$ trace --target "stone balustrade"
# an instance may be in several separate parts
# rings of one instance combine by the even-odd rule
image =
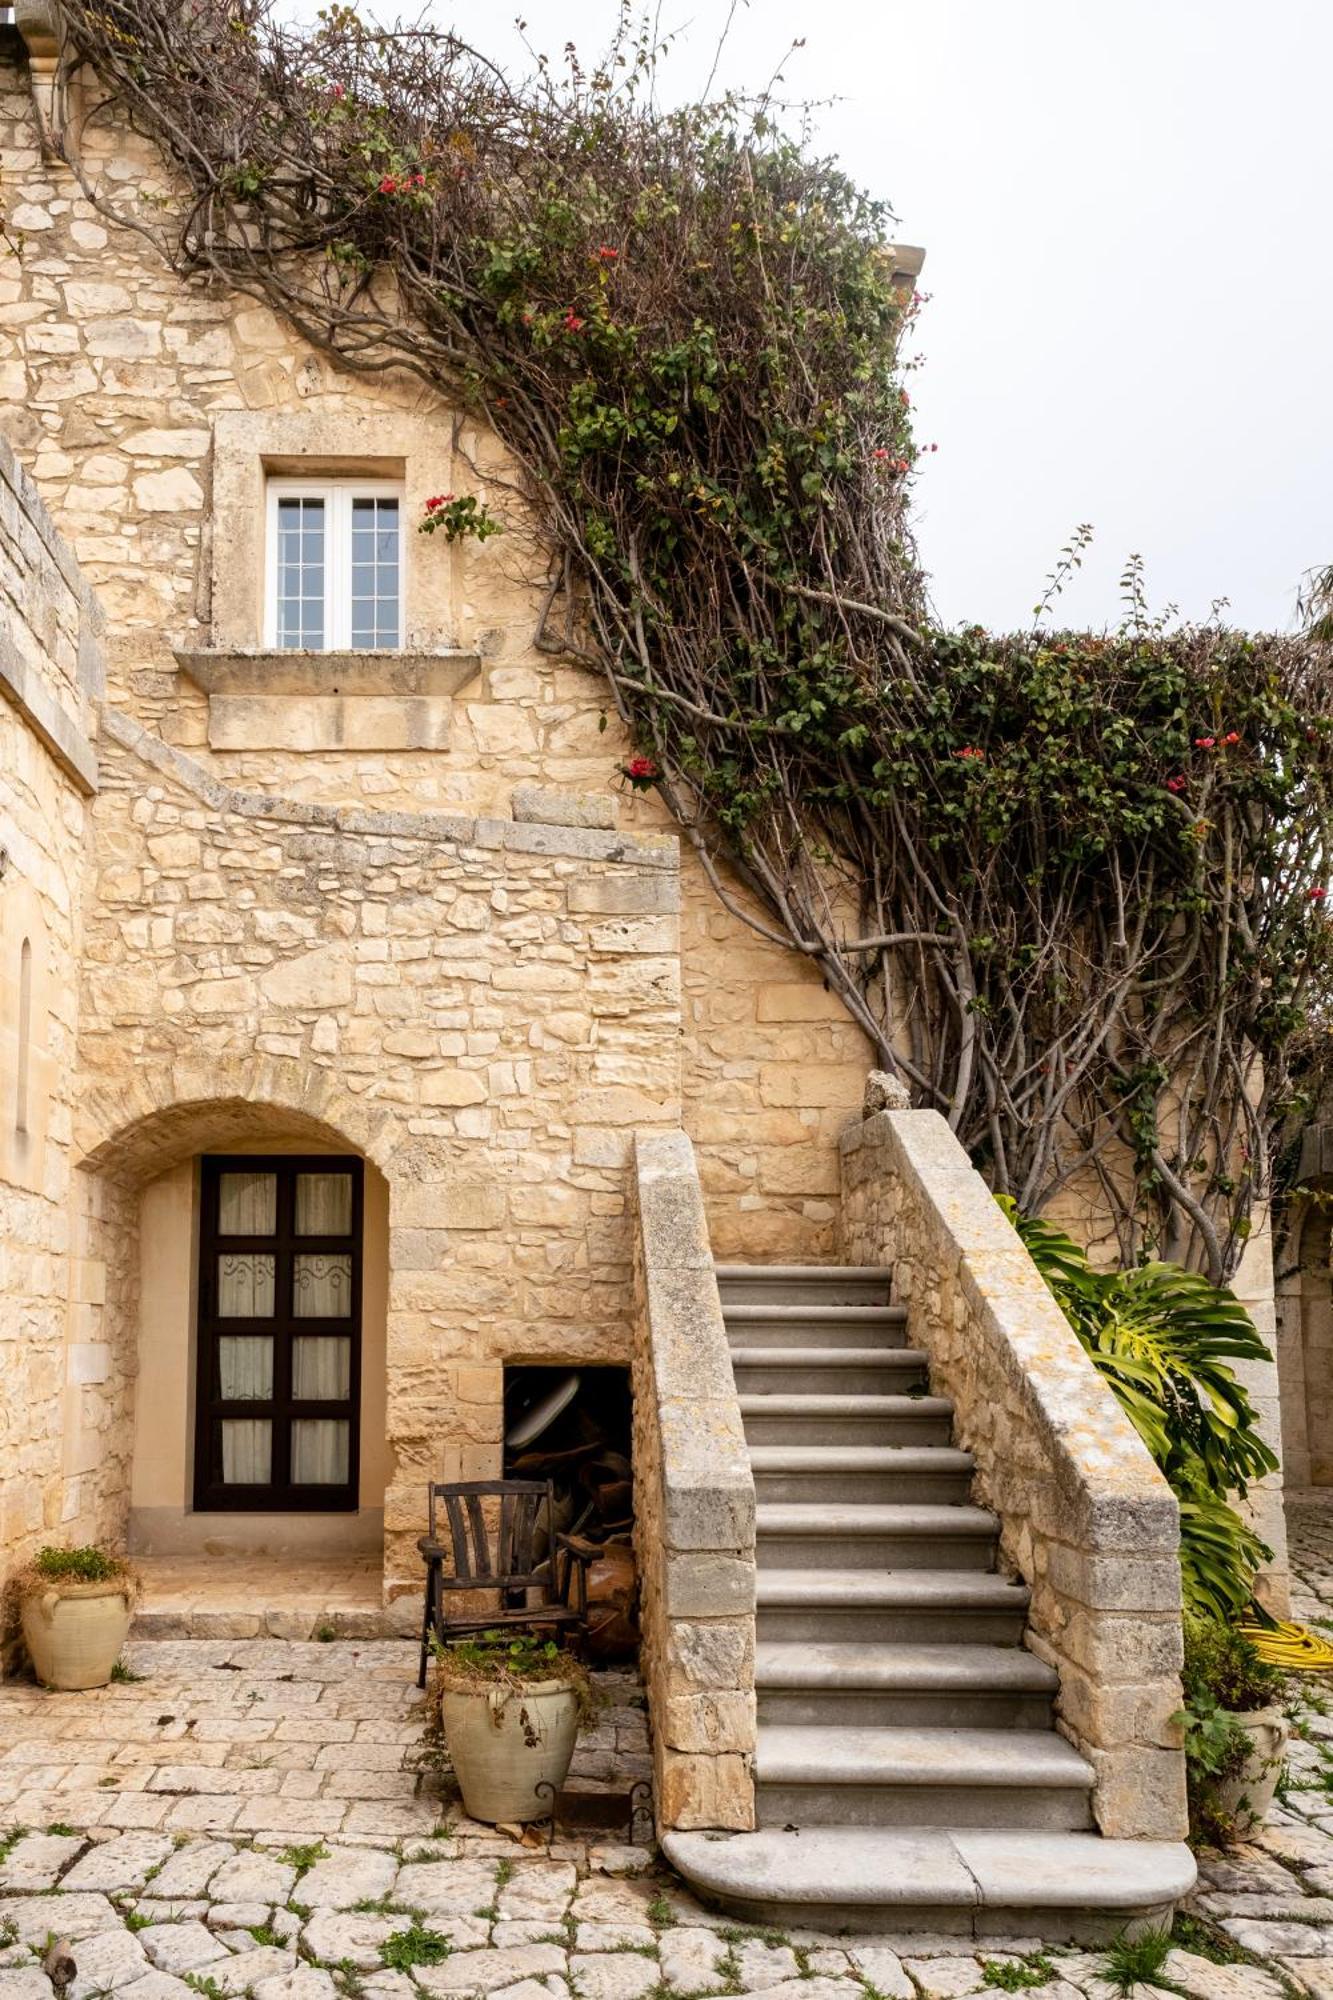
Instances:
[[[755,1497],[693,1150],[683,1131],[636,1136],[632,1193],[637,1207],[633,1352],[636,1482],[636,1546],[642,1586],[643,1663],[651,1704],[657,1812],[661,1829],[750,1829],[754,1824],[754,1728]]]
[[[892,1265],[897,1299],[908,1307],[910,1340],[927,1351],[933,1390],[955,1402],[955,1440],[976,1459],[976,1498],[1000,1515],[1002,1557],[1032,1590],[1028,1646],[1060,1673],[1059,1727],[1097,1770],[1094,1812],[1107,1836],[1171,1840],[1186,1832],[1183,1758],[1173,1717],[1180,1705],[1181,1628],[1177,1506],[1169,1488],[1107,1386],[1096,1373],[1027,1253],[943,1118],[931,1111],[879,1110],[849,1128],[842,1139],[842,1250],[849,1263]]]

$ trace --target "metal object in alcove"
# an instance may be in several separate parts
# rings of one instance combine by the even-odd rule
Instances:
[[[508,1449],[517,1450],[525,1448],[546,1432],[572,1401],[579,1390],[581,1379],[579,1371],[573,1371],[562,1379],[523,1416],[518,1419],[507,1431],[505,1442]]]

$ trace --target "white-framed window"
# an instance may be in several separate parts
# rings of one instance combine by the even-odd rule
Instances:
[[[267,481],[266,643],[273,649],[348,650],[400,648],[403,628],[403,487],[383,479],[273,478]]]

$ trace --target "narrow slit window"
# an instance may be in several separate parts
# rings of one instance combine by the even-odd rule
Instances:
[[[268,484],[268,579],[267,642],[276,650],[397,650],[402,646],[404,557],[401,489],[389,482],[272,480]]]
[[[19,967],[17,1057],[16,1072],[15,1129],[20,1135],[28,1132],[28,1110],[32,1001],[32,949],[30,940],[25,938],[21,944]]]

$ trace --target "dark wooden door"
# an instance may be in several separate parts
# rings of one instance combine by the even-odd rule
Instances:
[[[202,1167],[194,1505],[199,1510],[351,1511],[358,1503],[363,1163],[341,1156],[205,1156]]]

